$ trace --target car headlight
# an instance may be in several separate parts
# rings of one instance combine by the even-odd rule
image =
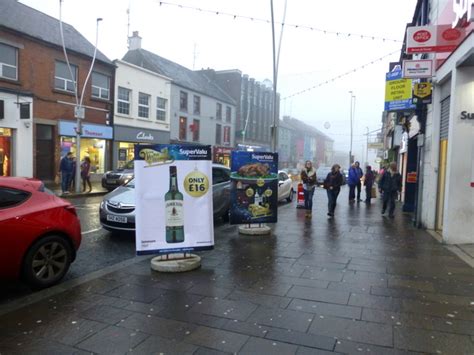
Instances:
[[[105,207],[105,202],[103,199],[100,204],[100,208],[102,211]]]

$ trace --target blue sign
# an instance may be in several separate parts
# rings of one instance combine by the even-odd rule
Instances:
[[[82,123],[82,132],[81,137],[86,138],[109,139],[113,139],[113,128],[109,126],[104,125],[90,124],[86,123]],[[76,129],[77,125],[75,121],[59,121],[59,136],[76,136],[77,134]]]
[[[278,189],[278,153],[260,152],[233,151],[231,157],[231,189],[230,224],[277,223]]]

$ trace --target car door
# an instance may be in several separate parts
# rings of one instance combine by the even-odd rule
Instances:
[[[278,180],[279,178],[278,185],[278,200],[280,200],[287,197],[289,193],[291,186],[288,180],[289,179],[287,175],[283,172],[278,173]]]
[[[230,174],[229,170],[223,167],[212,167],[213,201],[213,209],[214,215],[222,216],[229,208],[230,204]]]

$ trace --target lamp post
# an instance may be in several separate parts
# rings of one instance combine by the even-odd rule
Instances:
[[[357,96],[353,95],[353,91],[349,91],[350,96],[351,94],[350,107],[350,141],[349,160],[349,164],[350,166],[353,162],[352,156],[353,136],[353,124],[355,109],[355,105],[356,97]]]
[[[368,151],[369,135],[369,127],[366,127],[367,132],[366,135],[367,136],[366,139],[366,153],[365,164],[366,166],[370,165],[368,163]]]
[[[273,108],[272,106],[273,116],[272,132],[271,141],[271,148],[273,152],[277,152],[277,134],[278,118],[276,114],[277,102],[276,104],[277,96],[277,78],[276,47],[275,38],[274,17],[273,4],[273,0],[270,0],[271,13],[272,35],[273,60]]]

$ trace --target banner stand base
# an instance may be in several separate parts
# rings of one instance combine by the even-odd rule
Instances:
[[[267,235],[271,234],[271,228],[266,225],[262,224],[261,224],[253,226],[251,225],[245,225],[239,226],[239,233],[245,235]]]
[[[154,271],[173,273],[190,271],[199,268],[201,265],[201,257],[197,255],[193,254],[174,253],[172,254],[167,254],[158,256],[151,259],[151,269],[156,270]]]

